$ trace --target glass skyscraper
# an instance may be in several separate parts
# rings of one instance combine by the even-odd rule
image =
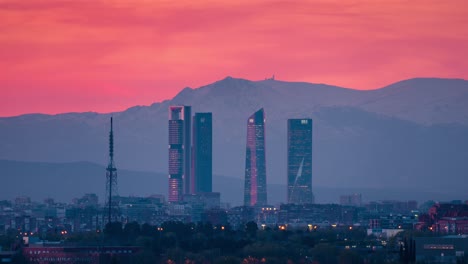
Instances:
[[[267,204],[266,170],[265,145],[265,116],[263,108],[262,108],[249,117],[247,121],[247,136],[246,153],[245,176],[244,199],[244,206],[263,206]]]
[[[196,113],[193,118],[193,153],[192,157],[193,167],[191,193],[212,192],[212,113]]]
[[[288,187],[287,198],[288,203],[300,204],[313,203],[314,199],[312,191],[312,119],[288,119],[287,166]]]
[[[169,179],[168,202],[176,202],[181,201],[184,193],[190,193],[191,153],[191,106],[169,106],[169,157]]]

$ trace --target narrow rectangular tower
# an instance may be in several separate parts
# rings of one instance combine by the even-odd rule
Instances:
[[[314,201],[312,190],[312,119],[288,119],[287,165],[287,173],[288,195],[287,199],[288,203],[300,204],[313,203]]]
[[[212,192],[212,113],[196,113],[193,119],[193,153],[192,157],[193,167],[192,180],[193,178],[192,193],[208,192]]]
[[[192,145],[191,140],[192,136],[191,135],[192,129],[191,125],[192,119],[191,110],[191,106],[184,106],[184,112],[183,110],[184,118],[183,116],[184,122],[184,177],[183,175],[184,181],[184,194],[192,194],[191,187],[192,180],[191,171],[192,162],[191,159],[192,154],[191,145]]]
[[[244,206],[263,206],[267,204],[266,170],[265,145],[265,117],[263,108],[262,108],[249,117],[247,121],[247,134],[246,155],[245,176],[244,199]]]
[[[169,109],[169,175],[169,183],[168,202],[174,202],[181,201],[184,193],[190,193],[190,169],[191,163],[190,159],[191,155],[191,140],[190,136],[191,126],[191,106],[170,106]]]

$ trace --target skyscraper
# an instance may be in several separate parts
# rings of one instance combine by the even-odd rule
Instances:
[[[193,119],[193,151],[192,160],[193,164],[192,183],[192,188],[191,193],[208,192],[212,192],[212,113],[196,113]]]
[[[184,193],[190,193],[190,189],[191,146],[191,106],[170,106],[169,109],[169,182],[168,202],[174,202],[181,201]]]
[[[307,203],[313,203],[314,201],[312,190],[312,119],[288,119],[288,132],[287,155],[288,198],[288,203],[302,204]]]
[[[249,117],[247,121],[247,135],[246,154],[245,177],[244,200],[244,206],[262,206],[267,204],[266,173],[265,144],[265,117],[263,108],[262,108]]]

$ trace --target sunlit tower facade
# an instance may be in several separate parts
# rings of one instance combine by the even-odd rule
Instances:
[[[193,151],[192,160],[193,164],[192,183],[192,193],[208,192],[212,192],[212,113],[195,113],[193,120],[193,145],[192,147]]]
[[[117,202],[115,198],[118,194],[117,193],[117,170],[114,163],[114,149],[113,126],[113,118],[111,117],[110,129],[109,138],[109,161],[108,165],[106,169],[106,200],[105,204],[106,204],[108,223],[111,223],[113,219],[116,220],[118,212],[118,206]]]
[[[171,202],[176,202],[181,201],[184,193],[191,193],[191,123],[191,106],[169,106],[169,134],[168,132],[169,139],[169,178],[168,201]]]
[[[262,108],[249,117],[247,121],[247,137],[246,152],[245,175],[244,198],[244,206],[263,206],[267,204],[266,168],[265,145],[265,116],[263,108]]]
[[[312,188],[312,119],[288,119],[287,151],[287,183],[288,187],[287,194],[287,199],[288,203],[300,204],[313,203],[314,199]]]

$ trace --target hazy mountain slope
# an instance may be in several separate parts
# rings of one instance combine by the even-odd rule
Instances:
[[[403,119],[426,124],[449,123],[459,123],[468,124],[468,81],[459,79],[418,78],[399,82],[380,89],[366,92],[366,99],[356,105],[366,110],[400,118]]]
[[[0,199],[13,199],[18,196],[23,195],[31,197],[35,201],[41,201],[45,198],[49,197],[61,202],[68,202],[87,193],[97,193],[101,203],[105,194],[105,167],[87,162],[65,163],[41,163],[0,160],[0,168],[4,176],[3,183],[0,187]],[[459,192],[451,193],[446,190],[436,190],[431,192],[417,191],[403,188],[393,189],[349,188],[345,187],[337,188],[314,186],[313,190],[318,203],[337,203],[340,195],[354,193],[362,193],[365,201],[397,198],[404,200],[414,199],[421,201],[432,199],[438,200],[467,199],[468,197],[465,192]],[[118,170],[118,184],[119,194],[127,196],[148,196],[152,194],[162,194],[167,195],[167,179],[166,175],[150,172],[140,172],[124,170]],[[214,175],[214,190],[220,192],[222,201],[227,202],[234,206],[242,204],[243,194],[243,181],[239,179]],[[286,186],[282,184],[268,184],[269,203],[276,205],[285,201],[286,193]]]
[[[105,194],[105,167],[89,162],[61,163],[44,163],[12,161],[0,160],[4,184],[0,187],[1,199],[11,199],[20,195],[26,195],[38,200],[51,197],[60,201],[69,201],[74,198],[79,197],[86,193],[94,193],[98,194],[101,203]],[[167,176],[161,174],[123,170],[118,170],[118,188],[119,194],[124,195],[147,196],[153,194],[163,193],[167,188]]]

